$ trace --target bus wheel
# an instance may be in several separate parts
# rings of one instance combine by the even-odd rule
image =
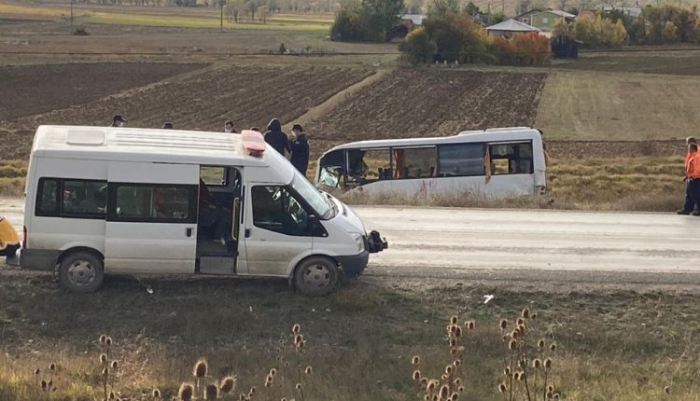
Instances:
[[[304,294],[318,296],[326,295],[333,291],[339,282],[340,273],[337,264],[328,258],[322,257],[311,257],[301,262],[295,272],[295,284],[297,289]]]
[[[59,275],[61,283],[66,289],[75,292],[94,292],[101,286],[104,277],[103,262],[93,254],[88,252],[76,252],[68,255],[61,262],[59,268]]]

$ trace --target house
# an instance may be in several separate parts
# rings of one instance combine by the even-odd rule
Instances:
[[[409,30],[415,26],[420,26],[425,18],[427,16],[420,14],[405,14],[400,16],[401,24],[406,26]]]
[[[576,15],[568,13],[564,11],[558,10],[547,10],[542,12],[532,15],[531,19],[532,21],[531,25],[537,28],[542,31],[547,32],[551,32],[554,26],[558,21],[571,22],[576,18]]]
[[[596,18],[597,15],[596,12],[595,12],[591,10],[582,10],[578,12],[577,18]]]
[[[423,21],[426,17],[425,15],[415,14],[404,14],[399,16],[399,22],[390,29],[388,31],[385,38],[386,42],[390,42],[397,43],[402,41],[408,34],[413,27],[422,25]]]
[[[532,10],[522,13],[513,18],[515,20],[529,25],[533,24],[531,19],[532,15],[538,14],[539,13],[543,11],[539,9],[532,9]]]
[[[517,21],[514,19],[510,19],[494,25],[484,28],[490,35],[497,36],[501,36],[509,38],[519,33],[539,32],[539,29],[524,23]]]
[[[608,13],[614,11],[622,11],[623,14],[628,16],[632,18],[638,18],[642,13],[642,9],[638,7],[616,7],[612,5],[602,5],[602,13]]]

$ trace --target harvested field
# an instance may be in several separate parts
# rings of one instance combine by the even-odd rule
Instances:
[[[360,140],[453,135],[462,130],[505,126],[530,125],[534,124],[540,93],[546,78],[546,74],[488,73],[475,71],[415,70],[401,69],[389,74],[377,83],[359,91],[322,117],[307,124],[313,139],[314,152],[320,152],[337,143]]]
[[[696,77],[641,74],[607,74],[558,72],[550,76],[545,86],[537,115],[536,125],[544,130],[547,138],[562,140],[618,140],[639,141],[681,139],[697,133],[697,128],[700,124],[700,116],[695,108],[700,101],[700,80]]]
[[[257,67],[212,68],[145,87],[106,97],[91,103],[15,120],[0,124],[0,130],[15,146],[6,150],[5,157],[9,159],[19,159],[26,158],[30,149],[33,131],[40,124],[108,125],[112,115],[118,113],[125,115],[131,127],[161,127],[164,121],[172,121],[177,129],[222,130],[224,121],[233,118],[238,129],[256,127],[263,129],[272,117],[280,118],[283,123],[291,121],[315,105],[324,101],[337,92],[371,74],[369,69],[312,67]]]
[[[700,60],[698,56],[700,48],[671,50],[667,47],[630,47],[626,51],[608,52],[583,52],[577,60],[555,61],[554,66],[559,69],[566,69],[583,71],[614,72],[627,72],[672,75],[700,75]]]
[[[12,95],[0,97],[0,122],[31,115],[61,109],[94,101],[104,96],[165,79],[172,76],[192,71],[204,67],[204,64],[148,63],[82,63],[78,64],[58,64],[23,66],[0,66],[0,81],[3,87],[3,93]]]

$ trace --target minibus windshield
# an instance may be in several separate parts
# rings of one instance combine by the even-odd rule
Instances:
[[[321,219],[328,219],[333,217],[333,208],[329,203],[326,197],[325,197],[303,176],[296,170],[292,180],[291,185],[297,193],[303,197],[318,215]]]

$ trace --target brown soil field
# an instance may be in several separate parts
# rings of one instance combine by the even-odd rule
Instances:
[[[0,96],[0,122],[31,115],[61,109],[94,101],[104,96],[127,89],[138,87],[176,75],[202,68],[204,64],[146,63],[78,63],[74,64],[64,64],[21,66],[0,66],[0,81],[3,87],[3,92],[12,96]]]
[[[130,127],[161,127],[164,121],[172,121],[177,129],[222,130],[225,119],[233,119],[238,129],[253,127],[264,128],[272,117],[277,117],[284,123],[291,121],[304,113],[310,108],[324,101],[337,92],[371,74],[371,70],[350,68],[249,66],[225,66],[205,69],[147,86],[104,97],[94,102],[0,123],[0,133],[13,145],[5,149],[4,159],[27,159],[33,133],[37,126],[45,124],[108,125],[113,114],[122,113],[126,118]]]
[[[540,94],[546,78],[546,74],[481,72],[464,70],[416,70],[400,69],[394,71],[375,84],[358,91],[321,118],[308,123],[308,130],[311,134],[315,152],[320,152],[338,143],[360,140],[453,135],[462,130],[524,125],[529,126],[534,124]]]

